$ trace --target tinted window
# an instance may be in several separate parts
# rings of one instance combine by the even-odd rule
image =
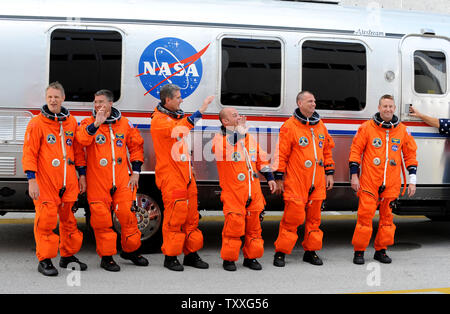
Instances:
[[[308,90],[314,94],[316,99],[317,109],[362,111],[366,105],[366,84],[367,76],[366,49],[362,44],[355,43],[317,41],[305,41],[302,47],[302,90]]]
[[[277,107],[280,105],[281,84],[281,43],[276,40],[268,40],[228,38],[222,39],[222,63],[221,96],[221,103],[226,106]]]
[[[94,31],[61,29],[53,31],[51,36],[50,57],[50,67],[49,82],[59,81],[64,87],[66,95],[66,101],[85,102],[89,102],[93,101],[95,92],[101,89],[108,89],[113,92],[115,101],[120,98],[121,73],[122,55],[122,37],[118,32],[112,31]]]
[[[447,89],[446,59],[444,53],[432,51],[414,51],[414,88],[417,93],[428,94],[446,94]]]

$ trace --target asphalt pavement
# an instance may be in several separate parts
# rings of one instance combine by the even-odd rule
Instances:
[[[366,253],[366,265],[356,265],[352,264],[353,252],[351,240],[356,220],[355,213],[324,213],[321,227],[324,233],[323,249],[318,253],[324,262],[324,266],[314,266],[302,261],[303,251],[301,244],[303,237],[303,226],[299,230],[299,240],[291,255],[286,257],[286,266],[280,269],[272,265],[274,250],[273,244],[277,235],[280,218],[279,213],[266,216],[262,226],[266,254],[259,260],[263,267],[262,271],[254,271],[242,266],[243,257],[237,262],[238,270],[231,273],[223,270],[220,256],[221,234],[224,220],[220,213],[202,214],[200,225],[205,241],[204,248],[198,253],[211,267],[205,271],[188,267],[182,272],[172,272],[162,266],[164,257],[161,253],[145,254],[151,264],[147,267],[137,267],[116,255],[115,259],[121,267],[121,272],[109,273],[99,267],[100,260],[95,251],[95,240],[86,228],[82,215],[78,216],[79,226],[85,236],[83,246],[77,257],[88,265],[88,270],[84,272],[62,269],[57,266],[60,275],[52,279],[38,273],[33,232],[33,214],[8,214],[0,218],[0,294],[17,293],[70,293],[93,294],[101,293],[191,294],[195,296],[226,294],[257,294],[386,293],[450,293],[450,222],[434,222],[423,216],[408,217],[396,216],[394,221],[397,227],[396,244],[389,249],[388,254],[394,260],[390,265],[381,264],[373,260],[373,239]],[[52,261],[58,266],[59,257]],[[374,222],[375,231],[378,218]]]

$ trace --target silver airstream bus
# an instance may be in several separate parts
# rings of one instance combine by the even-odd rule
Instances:
[[[26,125],[44,103],[44,91],[49,82],[60,81],[66,89],[65,105],[79,121],[92,114],[94,92],[105,87],[115,92],[115,106],[139,128],[145,140],[145,160],[137,199],[139,224],[144,239],[155,239],[161,223],[162,207],[160,194],[154,183],[155,160],[150,130],[150,115],[159,102],[159,88],[168,83],[179,84],[184,102],[182,107],[186,113],[194,113],[207,95],[217,95],[207,112],[190,134],[193,164],[199,191],[199,209],[221,210],[219,183],[214,158],[210,151],[212,138],[219,129],[218,112],[226,106],[234,106],[246,117],[251,133],[256,136],[264,149],[273,155],[280,126],[293,112],[296,106],[295,97],[300,90],[309,90],[316,95],[318,111],[335,141],[334,157],[336,162],[335,187],[328,195],[324,210],[357,210],[357,198],[350,188],[348,168],[349,149],[357,128],[377,111],[378,100],[382,94],[393,94],[397,105],[397,115],[408,127],[418,143],[417,193],[412,199],[401,197],[394,211],[398,214],[420,214],[436,218],[450,218],[450,142],[434,129],[408,115],[409,104],[413,104],[422,112],[438,117],[448,117],[450,110],[449,60],[450,56],[450,15],[340,6],[336,3],[319,3],[243,0],[212,1],[204,0],[185,0],[45,1],[2,1],[0,18],[0,215],[10,211],[30,211],[34,207],[27,193],[27,182],[21,164],[23,139]],[[282,210],[282,198],[269,195],[267,186],[262,186],[266,194],[267,210]]]

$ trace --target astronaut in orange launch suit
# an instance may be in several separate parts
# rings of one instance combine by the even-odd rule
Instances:
[[[86,148],[87,170],[87,196],[91,213],[91,223],[96,239],[97,252],[101,259],[101,267],[108,271],[120,271],[120,267],[111,257],[117,253],[116,244],[117,233],[112,229],[112,222],[111,209],[115,212],[121,227],[121,241],[122,251],[120,255],[123,259],[131,260],[136,266],[148,266],[148,260],[137,252],[141,244],[141,233],[138,228],[136,214],[132,212],[133,190],[138,188],[139,173],[144,159],[143,148],[143,139],[138,131],[126,117],[122,116],[120,111],[113,107],[113,93],[108,90],[99,90],[95,95],[93,116],[87,118],[82,121],[76,135],[77,139]],[[128,151],[132,169],[128,165],[127,152]],[[128,170],[133,170],[130,177]]]
[[[46,104],[42,108],[40,114],[31,119],[27,127],[24,140],[22,165],[29,181],[29,195],[33,199],[36,212],[34,226],[34,232],[36,244],[36,255],[39,261],[38,271],[47,276],[58,276],[58,271],[53,265],[51,259],[57,256],[59,246],[61,257],[59,266],[66,269],[69,263],[78,263],[80,270],[87,270],[87,265],[79,261],[74,255],[80,250],[83,238],[83,234],[77,229],[77,222],[74,216],[78,194],[86,189],[84,152],[75,139],[75,134],[77,127],[77,121],[62,104],[65,98],[64,89],[60,83],[54,82],[49,85],[46,90]],[[58,213],[60,222],[59,227],[59,236],[53,232],[58,222]],[[78,181],[75,167],[80,172],[80,183]]]
[[[203,247],[203,236],[198,227],[199,217],[197,201],[197,188],[187,144],[186,137],[212,101],[214,97],[210,96],[205,99],[200,109],[190,116],[186,116],[180,108],[182,101],[180,89],[177,85],[167,84],[160,88],[161,102],[152,115],[151,126],[151,132],[156,159],[155,173],[156,185],[161,190],[164,206],[164,214],[162,230],[163,238],[162,252],[165,256],[164,267],[174,271],[184,271],[184,265],[202,269],[206,269],[210,266],[200,258],[197,252]],[[183,252],[185,256],[182,265],[178,261],[177,256]]]
[[[221,189],[221,197],[225,219],[222,235],[222,243],[221,256],[223,260],[223,268],[228,271],[235,271],[241,245],[240,237],[245,236],[243,249],[244,259],[243,265],[254,270],[261,270],[263,266],[255,259],[262,257],[264,252],[264,242],[261,235],[262,232],[260,218],[265,205],[265,201],[263,196],[257,171],[261,172],[268,182],[270,190],[274,193],[276,186],[267,155],[260,147],[255,138],[247,132],[248,128],[245,125],[246,118],[241,116],[235,108],[227,107],[219,112],[219,118],[222,124],[221,132],[216,134],[213,140],[212,150],[215,155]]]
[[[374,245],[376,250],[374,258],[383,263],[391,263],[391,258],[386,253],[387,246],[394,244],[395,226],[393,222],[392,207],[400,193],[401,185],[401,168],[403,161],[409,172],[410,180],[408,187],[408,196],[414,196],[416,189],[416,174],[418,163],[416,156],[417,145],[404,124],[394,114],[396,108],[393,97],[389,95],[383,95],[379,101],[378,111],[371,120],[367,121],[360,126],[352,143],[349,161],[352,188],[358,193],[359,199],[357,222],[352,241],[354,248],[354,256],[353,263],[358,264],[364,264],[364,252],[370,241],[372,233],[372,220],[379,205],[380,218],[379,225]],[[361,165],[361,172],[359,180],[359,169]]]
[[[333,177],[335,166],[332,156],[332,149],[335,145],[324,124],[315,110],[316,105],[314,95],[306,91],[298,93],[297,102],[298,107],[290,118],[280,127],[279,147],[275,155],[273,168],[277,183],[278,193],[283,192],[285,207],[279,230],[279,234],[275,244],[274,266],[285,267],[285,254],[290,254],[298,238],[297,229],[305,220],[305,236],[302,244],[305,251],[303,260],[314,265],[323,265],[322,261],[314,251],[322,249],[323,232],[319,228],[321,220],[321,209],[323,201],[326,197],[326,190],[330,190],[335,182]],[[280,179],[284,178],[284,182]]]

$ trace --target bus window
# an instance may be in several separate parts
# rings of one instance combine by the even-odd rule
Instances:
[[[366,48],[361,44],[357,43],[326,41],[316,41],[308,40],[303,43],[302,50],[302,90],[307,90],[315,94],[317,109],[330,110],[360,111],[364,109],[366,105],[366,89],[367,75]]]
[[[221,44],[222,50],[221,103],[225,106],[273,107],[280,107],[281,83],[281,67],[282,69],[281,45],[280,41],[276,40],[233,38],[223,38]]]
[[[447,88],[446,59],[444,53],[435,51],[427,51],[419,50],[414,52],[414,88],[417,93],[424,94],[446,94]]]
[[[66,101],[81,102],[89,102],[93,101],[95,92],[101,89],[110,89],[114,94],[114,102],[120,98],[122,55],[122,36],[117,31],[109,31],[61,29],[57,29],[51,33],[49,82],[59,81],[64,87],[66,96]]]

